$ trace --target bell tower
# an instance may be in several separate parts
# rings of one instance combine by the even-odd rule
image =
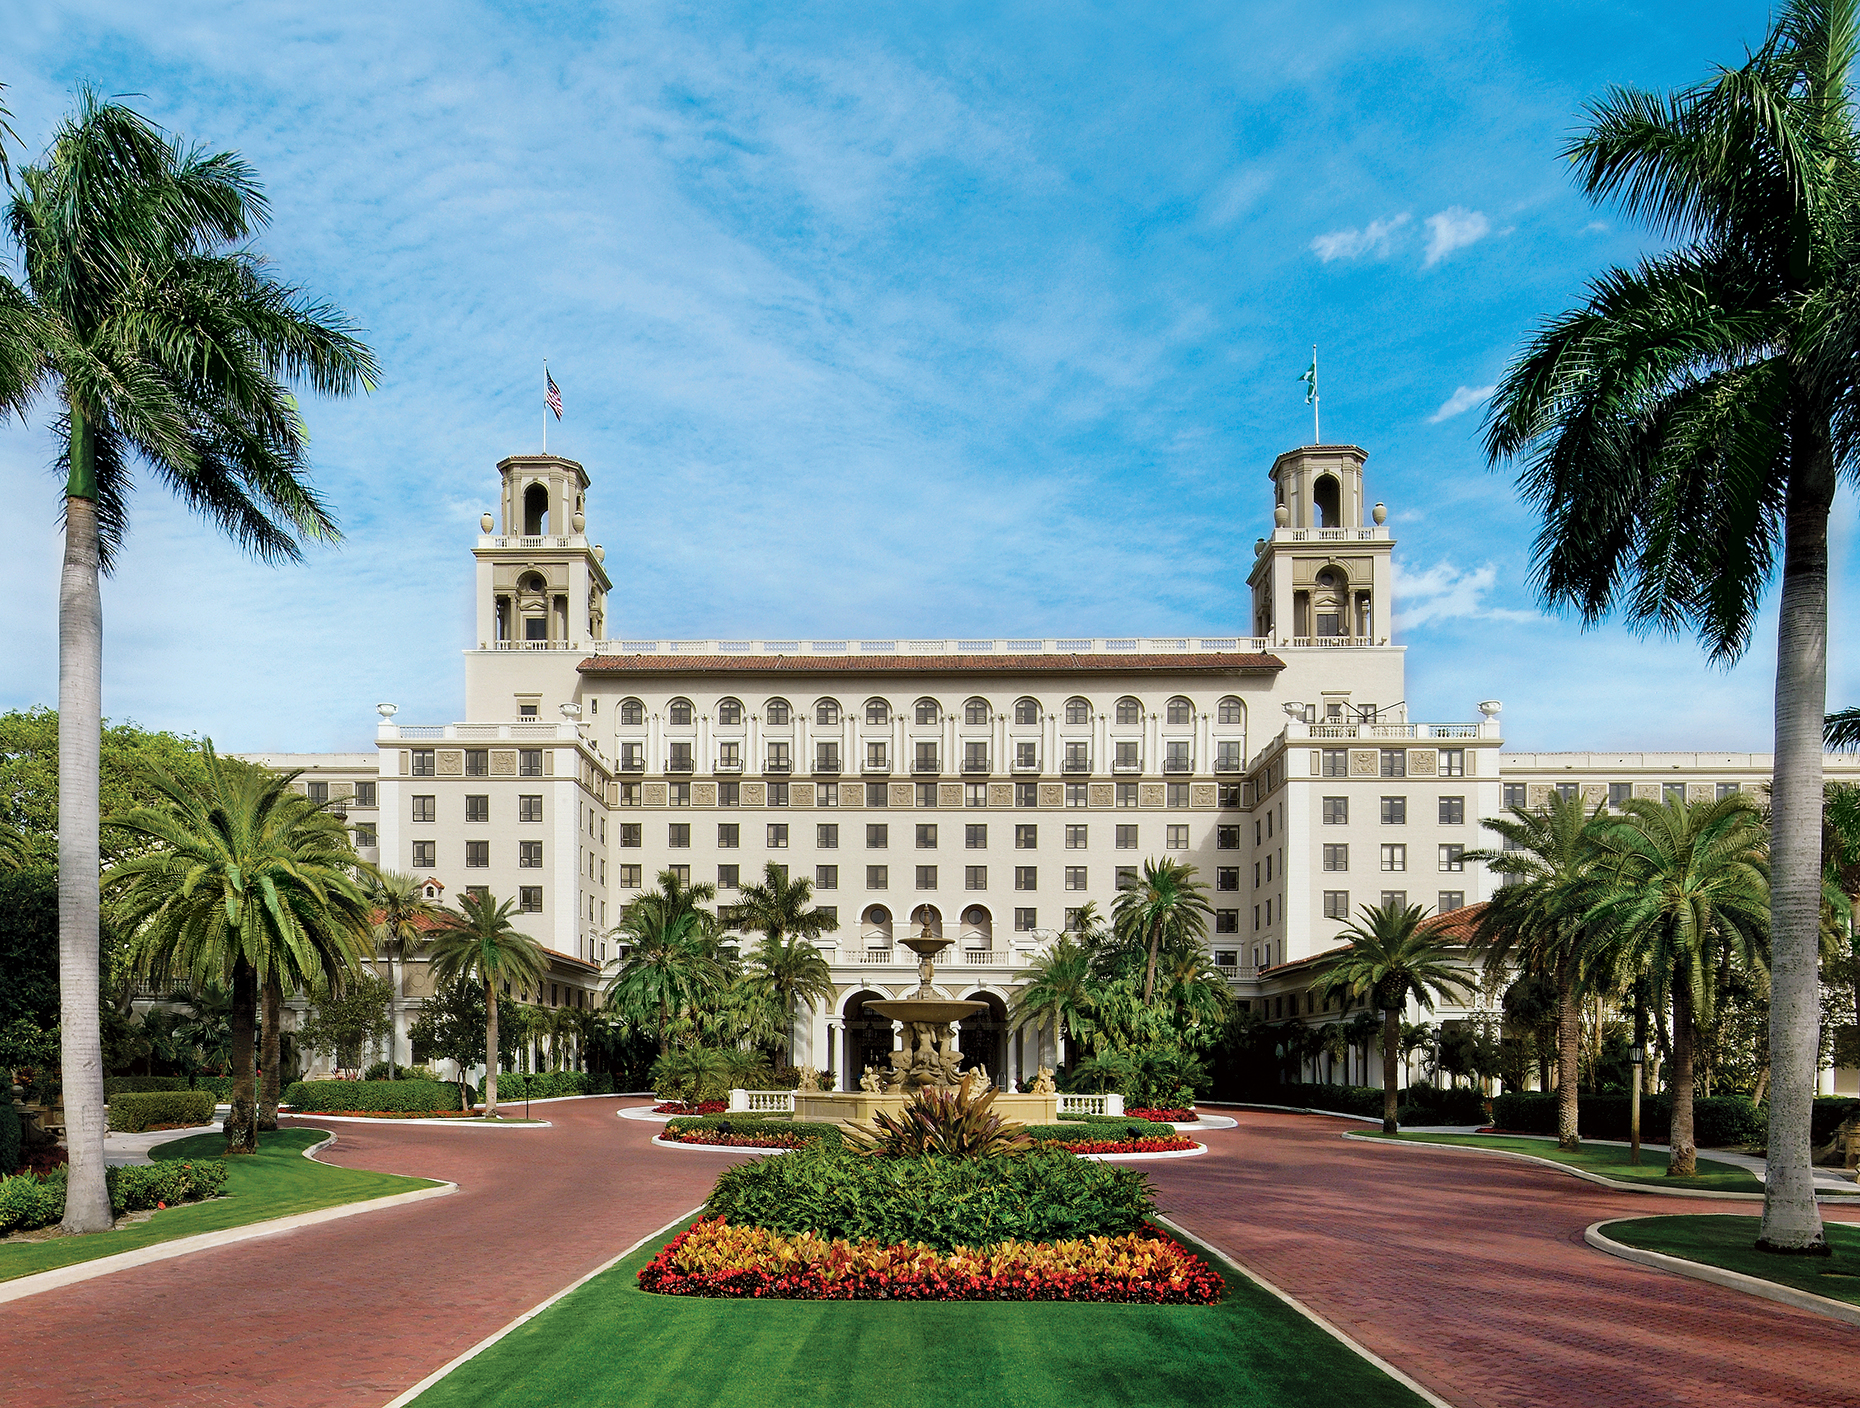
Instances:
[[[1391,633],[1393,540],[1385,526],[1387,511],[1379,502],[1365,514],[1364,449],[1348,445],[1311,445],[1289,451],[1276,458],[1269,475],[1274,489],[1274,524],[1270,538],[1257,539],[1251,574],[1254,634],[1285,645],[1369,646],[1390,644]]]
[[[590,481],[582,464],[556,455],[514,455],[499,462],[500,506],[498,515],[483,514],[477,547],[477,631],[480,649],[585,649],[593,641],[605,638],[605,598],[612,586],[604,568],[604,547],[586,541],[586,497]]]

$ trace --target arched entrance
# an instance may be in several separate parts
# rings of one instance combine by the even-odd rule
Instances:
[[[850,995],[843,1004],[844,1024],[842,1039],[843,1053],[840,1088],[855,1091],[868,1065],[882,1070],[889,1064],[894,1046],[893,1022],[889,1019],[866,1013],[863,1006],[866,1001],[885,1001],[886,993],[862,989]]]
[[[965,1072],[978,1064],[985,1065],[992,1083],[1000,1089],[1007,1075],[1007,1009],[1004,1001],[992,992],[978,991],[964,995],[969,1000],[987,1002],[987,1010],[962,1020],[959,1025],[958,1045],[962,1056],[962,1068]]]

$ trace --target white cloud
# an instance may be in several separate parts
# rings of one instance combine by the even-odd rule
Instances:
[[[1393,574],[1396,605],[1395,628],[1398,634],[1436,622],[1457,619],[1473,619],[1513,622],[1531,622],[1539,618],[1533,613],[1489,605],[1486,598],[1496,585],[1497,565],[1489,562],[1463,572],[1445,560],[1419,571],[1404,570],[1398,561]]]
[[[1340,258],[1354,259],[1367,254],[1379,258],[1387,254],[1392,235],[1409,222],[1409,214],[1403,213],[1386,220],[1375,220],[1363,229],[1348,229],[1329,232],[1315,237],[1309,246],[1323,262],[1328,263]]]
[[[1425,223],[1429,231],[1429,240],[1423,267],[1430,267],[1456,249],[1470,245],[1490,232],[1490,222],[1482,212],[1469,210],[1459,206],[1453,206],[1427,218]]]
[[[1457,416],[1487,401],[1495,390],[1495,386],[1469,387],[1462,385],[1427,419],[1429,424],[1437,423]]]
[[[1583,227],[1581,233],[1586,234],[1605,233],[1609,231],[1610,227],[1605,221],[1596,220],[1589,223]]]

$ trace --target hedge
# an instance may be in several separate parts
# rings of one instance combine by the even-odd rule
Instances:
[[[106,1169],[106,1179],[114,1215],[221,1196],[228,1172],[224,1162],[165,1160],[149,1165]],[[62,1167],[47,1175],[24,1174],[0,1180],[0,1235],[52,1225],[63,1219],[68,1171]]]
[[[21,1119],[6,1091],[0,1091],[0,1176],[12,1174],[19,1168],[21,1162],[23,1131]]]
[[[299,1112],[332,1112],[408,1113],[453,1112],[461,1110],[461,1086],[455,1082],[397,1081],[322,1081],[294,1083],[283,1092],[282,1102]]]
[[[498,1077],[498,1097],[500,1102],[510,1100],[555,1098],[578,1095],[604,1095],[613,1093],[613,1077],[611,1072],[592,1073],[569,1071],[524,1074],[518,1073],[500,1073]],[[486,1080],[482,1079],[477,1084],[478,1101],[482,1104],[486,1093]]]
[[[228,1103],[237,1080],[236,1076],[226,1075],[224,1076],[197,1076],[191,1089],[213,1093],[218,1103]],[[262,1080],[254,1085],[255,1096],[262,1087]]]
[[[107,1076],[102,1083],[106,1101],[120,1093],[144,1093],[189,1090],[188,1078],[181,1076],[128,1076]]]
[[[1289,1106],[1381,1118],[1384,1110],[1383,1092],[1380,1088],[1318,1083],[1292,1083],[1254,1088],[1239,1093],[1239,1102]],[[1476,1088],[1443,1088],[1420,1083],[1397,1091],[1398,1121],[1403,1124],[1483,1124],[1486,1120],[1484,1098]]]
[[[1024,1131],[1029,1137],[1038,1140],[1085,1141],[1115,1141],[1169,1137],[1175,1134],[1174,1126],[1141,1119],[1111,1118],[1102,1117],[1086,1122],[1089,1128],[1080,1128],[1078,1121],[1049,1125],[1027,1125]]]
[[[1741,1096],[1694,1099],[1694,1138],[1697,1145],[1707,1147],[1762,1144],[1766,1137],[1766,1117]],[[1495,1098],[1493,1124],[1500,1129],[1527,1133],[1556,1134],[1557,1130],[1557,1095],[1555,1091],[1512,1093]],[[1584,1093],[1578,1098],[1578,1134],[1587,1139],[1627,1140],[1630,1135],[1630,1095]],[[1641,1105],[1641,1137],[1648,1142],[1665,1142],[1670,1132],[1671,1098],[1667,1093],[1643,1095]]]
[[[666,1133],[670,1135],[688,1131],[708,1131],[720,1134],[753,1137],[783,1136],[791,1138],[797,1135],[836,1146],[841,1143],[841,1127],[836,1123],[796,1121],[792,1119],[773,1120],[764,1118],[724,1115],[696,1117],[677,1117],[667,1122]]]
[[[160,1125],[191,1127],[209,1124],[214,1116],[215,1100],[211,1092],[182,1090],[139,1093],[122,1092],[111,1096],[107,1107],[110,1130],[123,1133],[139,1133]]]

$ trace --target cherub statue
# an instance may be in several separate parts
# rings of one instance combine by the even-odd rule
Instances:
[[[882,1086],[876,1066],[866,1065],[859,1083],[860,1089],[868,1093],[880,1093]]]
[[[986,1093],[994,1087],[986,1065],[978,1062],[967,1074],[972,1078],[970,1084],[970,1092],[973,1097],[978,1097]]]
[[[1043,1066],[1038,1069],[1032,1093],[1042,1095],[1056,1093],[1053,1068]]]

